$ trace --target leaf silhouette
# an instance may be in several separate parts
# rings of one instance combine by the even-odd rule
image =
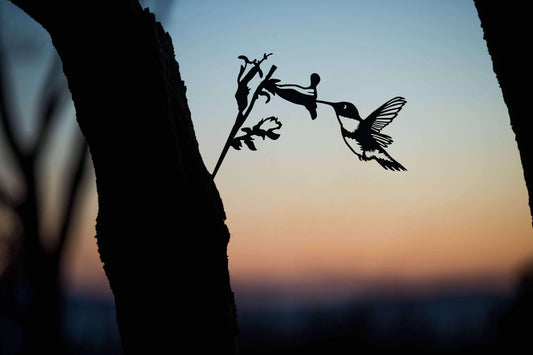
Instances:
[[[245,66],[241,65],[240,68],[237,80],[238,84],[241,80],[241,78],[245,70]]]
[[[266,93],[268,92],[262,91],[258,93],[260,94],[258,95],[265,96],[266,98],[265,103],[268,103],[269,102],[271,98],[270,94]]]
[[[234,149],[240,150],[242,147],[242,142],[250,149],[255,151],[257,149],[253,140],[253,136],[260,137],[264,140],[266,137],[273,140],[277,140],[281,136],[275,131],[281,128],[282,124],[276,117],[272,116],[271,117],[265,118],[261,120],[255,125],[252,128],[248,127],[240,128],[245,134],[241,136],[234,138],[231,145]]]
[[[280,136],[280,134],[276,133],[271,130],[267,130],[265,134],[271,139],[273,140],[277,140]]]
[[[254,126],[254,128],[265,130],[272,130],[281,128],[282,124],[278,119],[278,118],[274,116],[272,116],[263,119]]]
[[[242,144],[240,139],[234,139],[231,144],[231,145],[234,149],[239,150],[242,148]]]
[[[253,143],[253,138],[249,137],[246,137],[243,141],[250,150],[256,151],[258,149],[254,146],[256,145]]]
[[[241,55],[237,57],[239,58],[237,59],[241,59],[245,61],[246,64],[251,63],[247,57],[243,55]]]

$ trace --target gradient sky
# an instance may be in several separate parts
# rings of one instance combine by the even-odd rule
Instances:
[[[237,113],[234,95],[241,54],[258,59],[266,52],[274,53],[262,66],[265,73],[274,63],[278,68],[273,76],[287,83],[308,84],[311,72],[319,73],[322,79],[318,87],[319,100],[354,102],[363,117],[394,96],[404,96],[408,101],[396,119],[382,131],[395,139],[387,151],[408,169],[407,173],[386,171],[374,162],[361,162],[344,146],[332,108],[319,106],[317,119],[312,122],[306,110],[274,97],[268,105],[260,98],[246,125],[251,126],[264,117],[275,115],[284,123],[277,141],[257,141],[257,152],[230,150],[215,180],[225,205],[231,237],[229,248],[230,273],[234,283],[267,282],[286,284],[335,280],[360,285],[381,279],[397,279],[407,284],[482,274],[504,279],[514,274],[518,266],[533,257],[533,234],[522,170],[507,112],[486,47],[473,1],[179,1],[167,16],[165,28],[171,35],[184,82],[202,155],[209,170],[213,169]],[[97,204],[92,188],[79,231],[80,237],[72,246],[68,258],[71,264],[65,278],[77,288],[106,285],[96,253],[93,227]]]

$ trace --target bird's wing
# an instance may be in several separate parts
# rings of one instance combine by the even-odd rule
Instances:
[[[389,136],[384,134],[371,131],[370,135],[381,148],[387,148],[392,142],[393,144],[393,139]]]
[[[382,105],[373,112],[361,123],[375,132],[378,133],[386,126],[397,116],[399,112],[406,103],[405,98],[401,97],[395,97]]]

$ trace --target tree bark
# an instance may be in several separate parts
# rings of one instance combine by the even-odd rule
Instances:
[[[236,338],[237,329],[234,298],[230,286],[227,259],[227,244],[229,240],[222,203],[211,177],[201,159],[185,95],[186,88],[181,78],[169,35],[147,10],[143,11],[137,1],[115,1],[100,10],[88,2],[12,0],[47,29],[61,58],[76,110],[77,120],[89,146],[95,168],[99,209],[96,228],[99,253],[115,299],[118,325],[125,353],[165,353],[238,354]]]
[[[527,45],[530,41],[530,21],[527,3],[516,0],[504,1],[492,1],[474,0],[482,26],[489,53],[492,59],[493,68],[502,91],[503,97],[509,112],[511,126],[515,134],[516,140],[522,163],[526,185],[529,192],[529,202],[530,210],[533,217],[533,142],[530,136],[531,128],[530,91],[528,79],[531,75],[530,57],[527,53]]]

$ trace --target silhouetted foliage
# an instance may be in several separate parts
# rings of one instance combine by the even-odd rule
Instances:
[[[261,120],[255,125],[251,128],[247,127],[240,129],[246,134],[234,138],[231,144],[232,147],[237,150],[240,150],[242,146],[242,141],[251,150],[257,150],[253,142],[253,136],[259,137],[263,139],[268,138],[273,140],[277,140],[280,136],[280,134],[275,132],[277,130],[281,128],[282,124],[277,118],[272,116]]]

